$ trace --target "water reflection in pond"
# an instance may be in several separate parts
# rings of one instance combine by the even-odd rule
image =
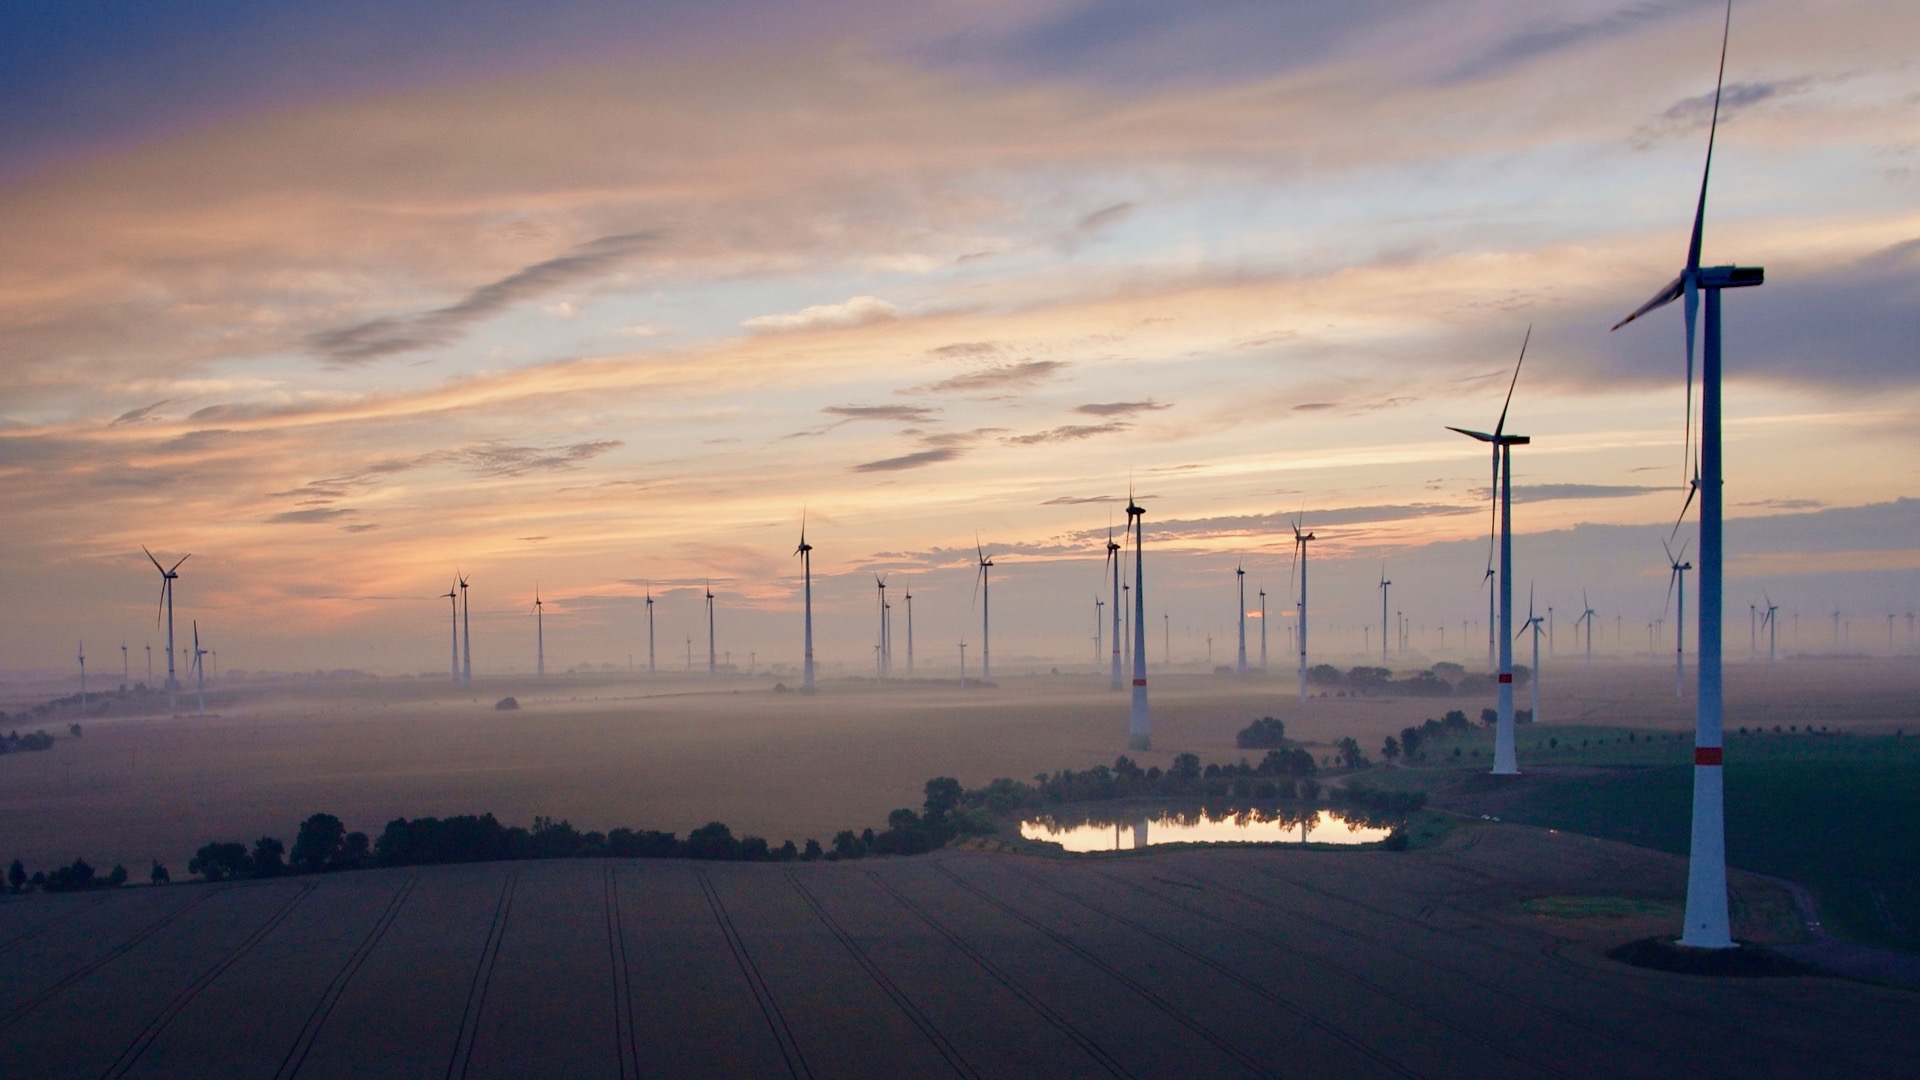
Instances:
[[[1136,849],[1152,845],[1183,843],[1274,842],[1346,844],[1361,844],[1382,841],[1392,833],[1391,827],[1351,821],[1331,811],[1289,812],[1252,810],[1222,812],[1183,811],[1154,807],[1129,818],[1083,815],[1076,818],[1044,816],[1022,821],[1020,831],[1023,838],[1060,843],[1067,851],[1082,852]]]

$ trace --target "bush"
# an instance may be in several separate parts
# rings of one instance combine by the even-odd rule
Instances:
[[[517,710],[521,707],[514,696],[506,696],[495,703],[495,709],[501,711],[510,711]]]
[[[1257,719],[1240,731],[1236,737],[1236,747],[1244,749],[1279,749],[1288,745],[1285,735],[1285,726],[1283,721],[1269,716]]]
[[[240,877],[251,871],[251,862],[244,844],[237,842],[211,842],[201,847],[188,866],[189,873],[198,875],[209,881],[218,881],[228,877]]]
[[[49,892],[79,891],[93,887],[95,883],[95,869],[83,859],[77,858],[71,865],[53,870],[46,876],[43,888]]]

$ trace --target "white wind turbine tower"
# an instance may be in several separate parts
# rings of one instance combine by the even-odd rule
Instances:
[[[1266,595],[1263,585],[1258,592],[1260,603],[1261,622],[1260,631],[1260,665],[1263,676],[1268,666],[1268,633]]]
[[[1591,667],[1593,647],[1593,620],[1596,614],[1590,606],[1585,588],[1583,590],[1583,611],[1575,625],[1577,630],[1584,624],[1586,656],[1585,661],[1586,666]]]
[[[1298,572],[1299,584],[1296,613],[1296,640],[1298,652],[1298,691],[1300,700],[1304,702],[1307,698],[1307,663],[1308,647],[1307,624],[1307,581],[1308,543],[1316,538],[1311,532],[1302,534],[1300,519],[1293,521],[1294,549]]]
[[[651,596],[649,583],[646,589],[645,606],[648,644],[647,649],[648,665],[647,669],[649,674],[656,674],[654,600]],[[810,602],[808,612],[808,623],[810,631]],[[811,673],[811,667],[809,663],[807,672]]]
[[[1490,547],[1488,565],[1483,576],[1483,581],[1487,588],[1489,609],[1487,622],[1488,632],[1488,653],[1487,664],[1489,671],[1497,671],[1497,645],[1496,641],[1498,573],[1494,566],[1494,554]]]
[[[193,639],[193,657],[192,661],[196,679],[197,700],[197,715],[205,717],[204,670],[204,661],[207,651],[201,648],[197,630],[197,619],[192,625]]]
[[[84,643],[83,639],[78,644],[78,657],[80,677],[80,694],[83,714],[87,706],[87,694]]]
[[[976,547],[977,553],[979,594],[981,603],[983,639],[981,645],[981,681],[986,682],[991,680],[990,661],[990,570],[994,564],[990,557],[986,556],[977,539]]]
[[[814,691],[815,677],[815,667],[813,643],[813,628],[811,612],[811,587],[810,556],[813,548],[807,541],[805,535],[805,513],[803,509],[803,520],[799,542],[794,554],[802,560],[803,573],[803,692]],[[649,623],[649,671],[652,667],[651,651],[652,645],[651,597],[649,591],[648,605]]]
[[[1759,267],[1700,266],[1706,199],[1731,20],[1729,0],[1705,161],[1686,262],[1678,277],[1614,328],[1678,299],[1684,299],[1689,436],[1692,431],[1692,380],[1695,315],[1704,291],[1705,305],[1699,454],[1687,502],[1697,493],[1701,501],[1700,535],[1699,690],[1697,699],[1694,790],[1688,888],[1682,945],[1704,948],[1732,948],[1726,879],[1722,726],[1722,652],[1723,582],[1721,392],[1721,290],[1762,285],[1765,272]]]
[[[1121,602],[1121,580],[1124,570],[1121,545],[1114,541],[1110,524],[1106,547],[1107,570],[1111,577],[1112,589],[1112,630],[1113,640],[1111,658],[1110,689],[1116,692],[1122,690],[1122,624],[1124,606]]]
[[[1769,646],[1768,653],[1769,663],[1774,663],[1776,659],[1777,615],[1777,606],[1771,604],[1770,595],[1763,593],[1763,597],[1766,601],[1766,606],[1763,616],[1763,624],[1768,631],[1769,639]]]
[[[536,616],[537,642],[536,669],[536,677],[543,679],[545,674],[544,661],[543,602],[536,587],[536,595],[534,607],[534,612]]]
[[[451,684],[457,688],[461,683],[461,674],[459,658],[459,607],[457,585],[450,585],[449,593],[443,595],[450,600],[451,614],[451,657],[450,662]]]
[[[1492,447],[1493,495],[1499,528],[1499,566],[1497,580],[1499,602],[1498,663],[1498,704],[1493,769],[1493,774],[1510,775],[1518,773],[1513,716],[1512,673],[1511,502],[1511,447],[1530,444],[1530,437],[1505,434],[1504,426],[1530,337],[1531,326],[1528,326],[1502,410],[1492,434],[1451,426],[1447,428],[1488,444]]]
[[[1238,589],[1238,652],[1236,672],[1237,677],[1244,680],[1247,674],[1246,607],[1245,601],[1244,578],[1245,574],[1243,566],[1237,565],[1235,571]]]
[[[1133,611],[1133,672],[1129,747],[1143,751],[1150,748],[1150,718],[1145,658],[1143,557],[1144,509],[1136,504],[1130,485],[1128,504],[1126,508],[1129,530],[1133,535],[1135,559],[1135,579],[1132,593]]]
[[[1520,632],[1525,633],[1531,630],[1532,636],[1532,667],[1530,680],[1531,698],[1531,718],[1533,723],[1541,723],[1541,694],[1540,641],[1543,619],[1534,613],[1533,596],[1533,589],[1530,584],[1528,617]]]
[[[167,648],[168,666],[167,683],[170,711],[177,709],[177,696],[178,684],[175,665],[175,646],[173,612],[174,584],[178,577],[178,568],[192,556],[186,554],[171,567],[163,567],[147,548],[143,547],[143,551],[162,576],[160,605],[163,610],[168,634]]]
[[[1392,582],[1385,577],[1385,565],[1383,561],[1380,580],[1378,585],[1381,595],[1382,614],[1381,619],[1382,635],[1381,658],[1383,668],[1388,665],[1388,647],[1387,643],[1388,623],[1389,588]]]
[[[1670,567],[1668,602],[1673,602],[1677,596],[1675,657],[1676,667],[1675,697],[1681,697],[1684,693],[1684,663],[1683,656],[1684,634],[1684,619],[1685,573],[1693,568],[1693,564],[1679,561],[1684,558],[1686,546],[1684,540],[1679,556],[1675,555],[1672,549],[1663,541]]]
[[[909,582],[904,589],[904,598],[907,618],[906,631],[907,659],[907,677],[912,680],[914,673],[914,637],[913,633],[912,598]]]
[[[123,681],[120,688],[123,694],[131,688],[130,678],[130,660],[128,647],[124,641],[120,647],[123,654]]]
[[[707,579],[704,589],[707,612],[707,619],[709,626],[709,678],[717,678],[717,653],[715,631],[715,608],[714,604],[715,596],[711,591],[710,579]]]
[[[876,668],[876,677],[885,678],[888,674],[888,648],[890,635],[887,624],[888,607],[885,594],[886,586],[884,576],[875,573],[878,601],[878,640],[875,652]]]
[[[469,582],[463,575],[457,572],[457,583],[460,593],[461,620],[463,644],[462,683],[470,686],[472,681],[470,622],[470,601],[468,595]]]

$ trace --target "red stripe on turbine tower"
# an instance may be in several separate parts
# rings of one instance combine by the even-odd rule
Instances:
[[[1723,751],[1721,747],[1695,747],[1695,765],[1700,766],[1721,766],[1723,762]]]
[[[1502,684],[1511,684],[1513,680],[1513,675],[1509,672],[1504,672],[1499,674],[1498,678],[1498,682]]]

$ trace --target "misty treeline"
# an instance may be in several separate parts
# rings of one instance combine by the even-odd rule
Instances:
[[[1330,664],[1319,664],[1307,669],[1307,681],[1312,685],[1336,691],[1337,696],[1422,696],[1437,697],[1491,693],[1498,691],[1498,682],[1493,674],[1467,671],[1461,664],[1440,662],[1407,677],[1396,679],[1390,668],[1370,666],[1355,666],[1344,672]],[[1513,666],[1514,686],[1523,688],[1529,684],[1530,671],[1526,666],[1517,664]]]
[[[106,875],[100,875],[93,866],[80,857],[71,864],[48,871],[36,871],[29,875],[20,859],[13,860],[6,873],[6,884],[9,892],[18,893],[33,890],[52,892],[69,892],[100,888],[114,888],[125,884],[130,876],[124,866],[116,864]],[[164,879],[165,870],[156,862],[154,866],[156,883]]]
[[[37,730],[23,736],[15,730],[0,736],[0,754],[46,750],[54,746],[55,738],[43,730]],[[0,713],[0,723],[5,721],[5,715]]]

